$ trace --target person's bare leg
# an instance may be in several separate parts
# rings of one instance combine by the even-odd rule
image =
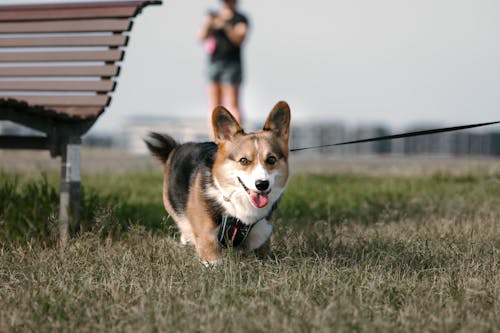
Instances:
[[[243,118],[239,105],[239,85],[234,85],[224,84],[221,86],[222,90],[222,98],[224,105],[232,114],[239,123],[242,124]]]
[[[222,88],[219,82],[210,82],[207,87],[207,88],[208,110],[210,114],[210,116],[215,107],[222,104]]]
[[[212,113],[216,106],[217,106],[222,104],[222,91],[220,83],[216,82],[210,82],[207,87],[208,110],[208,116],[207,118],[208,122],[209,136],[212,140],[213,138],[211,118]]]

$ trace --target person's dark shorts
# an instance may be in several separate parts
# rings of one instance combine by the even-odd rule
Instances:
[[[210,82],[219,82],[223,84],[240,85],[242,81],[242,69],[241,62],[235,61],[218,61],[214,62],[209,62],[208,65],[207,75]]]

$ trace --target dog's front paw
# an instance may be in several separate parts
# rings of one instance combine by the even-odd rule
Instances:
[[[200,259],[200,261],[204,266],[208,268],[212,268],[217,267],[223,264],[224,260],[222,258],[218,258],[214,260],[206,260]]]
[[[269,239],[271,235],[273,228],[272,224],[271,224],[265,219],[256,224],[252,229],[246,241],[246,248],[251,251],[259,248],[263,246]]]
[[[208,267],[211,267],[219,265],[223,262],[220,249],[217,245],[211,242],[206,242],[208,243],[203,246],[199,243],[196,244],[196,250],[199,258],[202,264]]]

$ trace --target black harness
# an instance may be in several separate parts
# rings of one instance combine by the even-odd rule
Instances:
[[[227,215],[222,215],[220,219],[220,223],[218,232],[217,239],[219,243],[222,247],[237,247],[244,242],[255,225],[262,220],[262,219],[255,222],[249,225],[242,222],[242,221],[235,217]],[[269,219],[274,210],[276,209],[281,198],[280,197],[273,205],[268,215],[264,219]]]
[[[220,225],[218,233],[218,240],[221,246],[226,247],[237,247],[245,240],[252,229],[260,220],[250,225],[244,223],[240,220],[232,216],[224,215],[222,218],[222,222]]]

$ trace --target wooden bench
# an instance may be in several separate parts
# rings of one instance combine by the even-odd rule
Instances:
[[[120,69],[119,62],[123,59],[134,17],[146,6],[161,3],[161,1],[137,0],[133,1],[85,2],[77,3],[14,5],[0,5],[0,120],[7,120],[41,132],[40,136],[24,136],[0,135],[0,149],[45,149],[50,151],[52,157],[62,156],[59,221],[61,239],[64,243],[68,239],[70,220],[72,227],[78,227],[79,217],[81,170],[80,162],[81,138],[91,127],[109,104]]]

